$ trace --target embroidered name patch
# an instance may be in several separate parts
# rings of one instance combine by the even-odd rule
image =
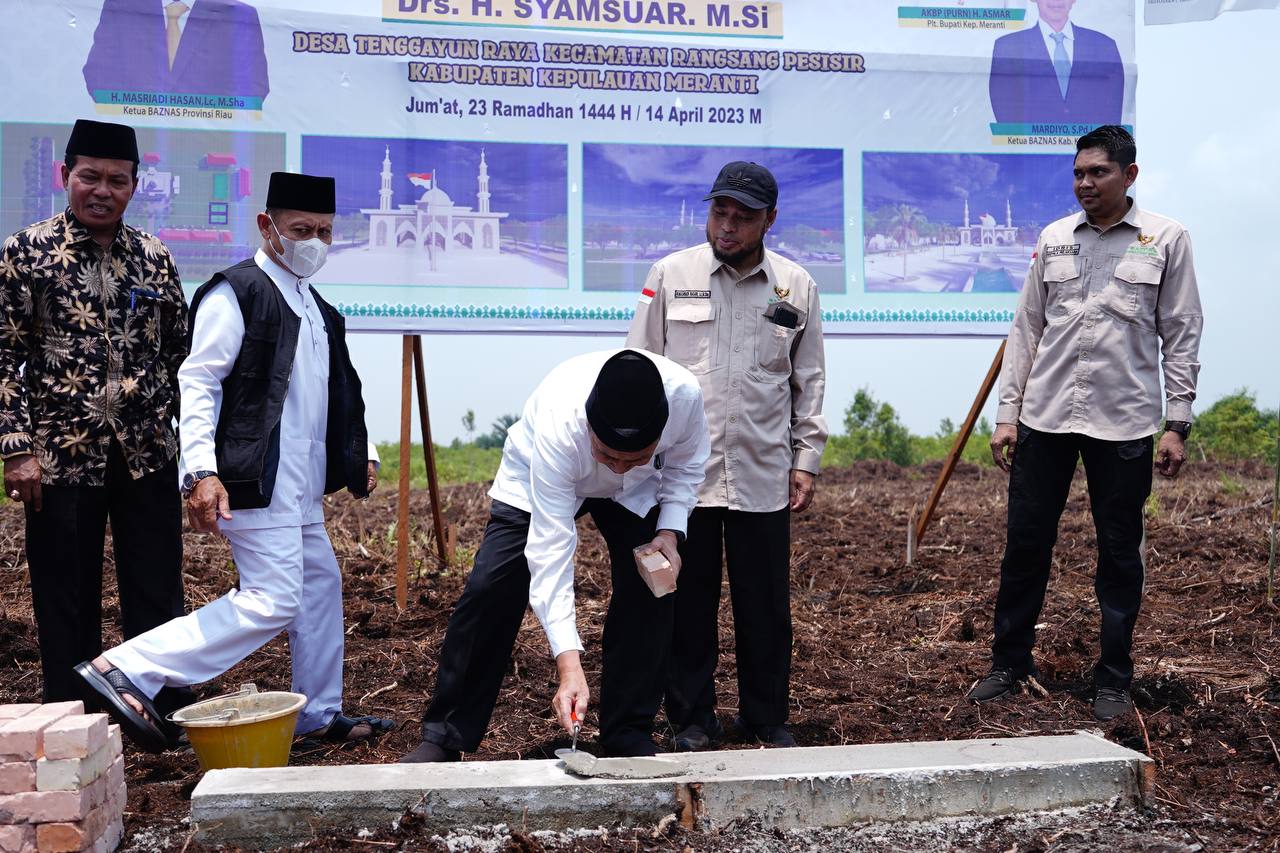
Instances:
[[[1080,244],[1064,244],[1062,245],[1046,246],[1044,254],[1045,258],[1061,256],[1074,256],[1079,255],[1080,249]]]
[[[674,294],[674,298],[698,298],[709,299],[711,295],[711,290],[676,290]]]
[[[1155,246],[1139,245],[1132,245],[1126,248],[1126,254],[1139,255],[1150,257],[1159,257],[1159,251]]]

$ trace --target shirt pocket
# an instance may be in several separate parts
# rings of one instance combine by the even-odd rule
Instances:
[[[1103,292],[1103,308],[1111,314],[1127,322],[1154,328],[1154,313],[1164,269],[1163,263],[1131,260],[1121,260],[1116,266],[1114,276]]]
[[[170,339],[177,316],[183,308],[165,294],[145,288],[135,288],[130,291],[129,304],[126,321],[129,331],[128,337],[134,362],[150,364],[158,361],[163,354],[166,346],[172,343]]]
[[[1049,321],[1066,316],[1078,309],[1082,302],[1082,285],[1077,261],[1071,258],[1058,258],[1047,261],[1045,265],[1044,278],[1047,291],[1046,314]]]
[[[269,379],[274,360],[277,341],[282,332],[281,325],[269,321],[251,320],[246,326],[235,368],[243,381],[250,382],[265,382]]]
[[[702,300],[692,301],[677,300],[671,304],[667,311],[665,356],[694,372],[705,371],[711,367],[715,353],[717,304]]]
[[[766,318],[760,317],[756,340],[757,363],[760,369],[768,373],[777,374],[790,374],[792,366],[791,361],[791,348],[798,334],[803,330],[804,326],[800,325],[794,329],[778,325]]]

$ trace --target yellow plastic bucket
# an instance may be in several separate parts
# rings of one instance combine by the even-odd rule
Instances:
[[[280,691],[258,692],[255,684],[243,684],[238,692],[195,703],[170,714],[169,719],[184,727],[202,769],[207,770],[237,767],[279,767],[287,765],[297,716],[307,697],[298,693]]]

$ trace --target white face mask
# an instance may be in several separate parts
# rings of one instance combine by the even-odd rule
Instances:
[[[302,240],[296,240],[285,237],[272,218],[271,221],[282,244],[281,259],[285,266],[297,276],[301,278],[311,277],[324,265],[329,246],[318,237]]]

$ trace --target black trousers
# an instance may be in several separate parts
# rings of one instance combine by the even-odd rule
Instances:
[[[665,702],[668,719],[677,731],[695,723],[711,733],[717,732],[714,679],[719,649],[717,619],[721,593],[722,561],[727,567],[734,622],[740,717],[752,726],[782,725],[788,718],[792,633],[790,602],[790,509],[758,513],[699,507],[693,510],[681,554],[683,563],[676,593],[674,639]]]
[[[530,514],[494,500],[480,548],[462,594],[450,618],[440,657],[436,688],[423,719],[423,738],[448,749],[476,751],[488,726],[528,602],[530,575],[524,552],[529,532]],[[641,518],[610,499],[588,499],[584,504],[608,546],[612,570],[612,593],[604,626],[600,707],[601,742],[607,751],[627,754],[632,743],[651,738],[654,720],[660,705],[673,619],[672,597],[655,598],[638,574],[632,549],[654,539],[658,508]]]
[[[1095,685],[1127,689],[1132,681],[1131,639],[1139,611],[1144,579],[1141,550],[1144,505],[1152,486],[1153,444],[1151,437],[1122,442],[1105,441],[1078,434],[1045,433],[1018,424],[1018,441],[1010,478],[1007,536],[995,613],[993,663],[1021,676],[1033,671],[1034,628],[1043,604],[1059,522],[1079,457],[1083,459],[1098,545],[1095,589],[1101,612],[1100,659],[1094,670]]]
[[[178,490],[176,458],[158,470],[135,480],[131,476],[118,443],[112,442],[103,486],[42,486],[42,510],[36,513],[28,502],[26,509],[26,544],[34,611],[41,654],[44,702],[80,699],[80,681],[73,671],[74,665],[97,656],[103,651],[101,618],[102,578],[106,524],[111,524],[123,636],[127,640],[183,614],[181,503]],[[192,701],[194,694],[188,689],[166,689],[156,698],[157,709],[166,713]]]

